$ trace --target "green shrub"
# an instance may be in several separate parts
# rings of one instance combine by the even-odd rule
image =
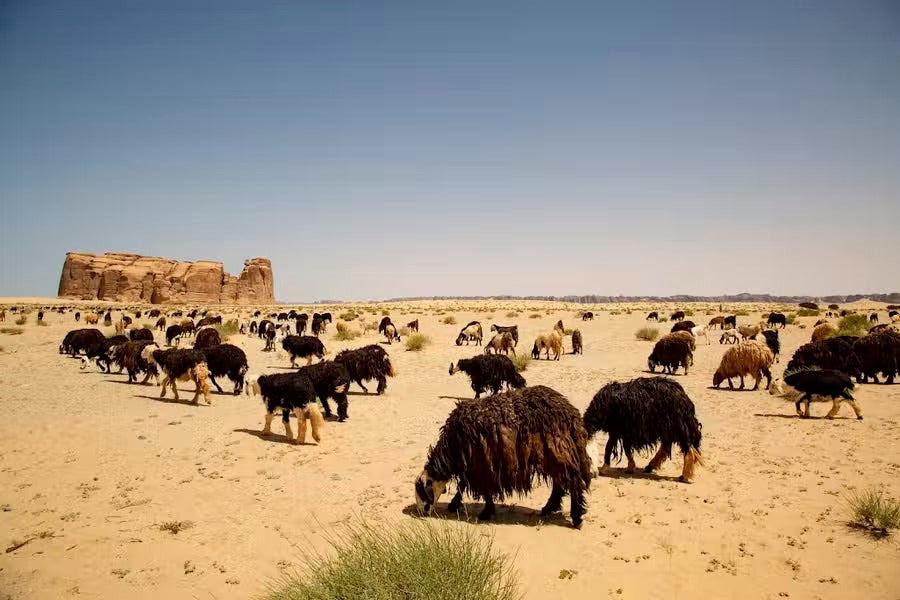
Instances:
[[[405,346],[408,351],[421,351],[430,343],[430,339],[425,335],[418,333],[413,333],[406,337]]]
[[[388,310],[382,310],[381,313],[382,316],[389,316],[389,314],[390,314]]]
[[[358,316],[355,312],[349,311],[343,313],[339,315],[339,318],[344,321],[350,322],[357,318]]]
[[[851,494],[848,499],[851,515],[850,526],[864,529],[875,535],[882,537],[889,535],[892,529],[900,528],[900,503],[894,500],[886,499],[880,491],[868,490]]]
[[[536,319],[541,318],[541,315],[537,313],[533,313],[529,315],[530,320],[531,319]]]
[[[222,324],[215,325],[215,329],[218,331],[223,342],[230,336],[235,335],[239,333],[239,324],[237,319],[231,319]]]
[[[636,339],[646,341],[653,341],[657,339],[659,335],[659,330],[653,327],[643,327],[636,331],[635,335]]]
[[[750,314],[748,311],[744,310],[739,310],[734,313],[735,316],[749,316]]]
[[[789,324],[794,324],[797,318],[797,315],[793,313],[786,315],[786,323]]]
[[[531,358],[529,354],[522,352],[520,352],[510,358],[518,372],[522,372],[526,371],[531,360]]]
[[[828,306],[829,310],[837,310],[839,309],[839,305],[835,304],[829,304]]]
[[[27,322],[27,318],[25,315],[21,315],[15,320],[15,324],[20,326],[24,326]]]
[[[802,317],[815,317],[819,316],[821,312],[820,310],[816,310],[803,308],[797,312],[797,316]]]
[[[20,335],[24,333],[24,329],[16,327],[5,327],[0,329],[0,334],[13,335]]]
[[[694,312],[693,310],[689,309],[685,310],[684,309],[685,316],[688,317],[693,317],[695,313]]]
[[[660,323],[664,323],[669,321],[669,318],[664,316],[660,316],[658,319],[659,324]]]
[[[333,553],[326,555],[315,553],[308,560],[303,574],[288,576],[270,587],[263,600],[364,600],[421,599],[512,600],[520,598],[516,574],[508,557],[494,549],[492,538],[486,537],[475,528],[461,528],[434,522],[414,522],[389,527],[365,524],[347,526],[346,531],[332,538]]]
[[[448,316],[447,316],[443,319],[440,321],[444,324],[451,325],[455,325],[457,322],[454,315],[450,315]]]
[[[847,335],[850,336],[860,336],[868,334],[869,325],[868,316],[860,314],[853,314],[841,318],[838,324],[838,331],[836,335],[841,336]]]

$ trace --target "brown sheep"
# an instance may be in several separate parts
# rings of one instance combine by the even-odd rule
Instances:
[[[532,355],[535,359],[539,359],[541,352],[546,352],[546,358],[550,361],[550,351],[552,350],[554,354],[554,360],[560,360],[560,357],[563,353],[563,336],[556,327],[550,334],[543,335],[539,335],[536,339],[533,346]]]
[[[754,391],[758,388],[763,375],[767,378],[766,390],[770,386],[772,378],[770,369],[774,362],[774,355],[765,343],[755,340],[750,340],[727,350],[724,354],[719,367],[714,375],[713,382],[714,387],[718,388],[721,383],[727,379],[730,389],[734,389],[731,379],[739,376],[741,381],[740,389],[745,389],[744,376],[753,376],[755,380]]]
[[[719,315],[713,318],[708,322],[708,327],[713,328],[718,327],[723,330],[724,326],[724,316]]]
[[[510,351],[515,357],[515,343],[512,336],[509,332],[496,334],[485,347],[485,354],[500,354],[501,352],[505,355],[508,355]]]

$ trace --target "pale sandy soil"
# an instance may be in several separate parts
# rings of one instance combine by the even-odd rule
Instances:
[[[74,325],[72,315],[47,314],[48,327],[36,327],[32,313],[23,335],[0,334],[0,505],[0,541],[5,548],[43,532],[52,534],[0,555],[0,598],[29,599],[72,598],[252,598],[283,571],[300,567],[311,548],[324,548],[324,536],[359,515],[383,524],[411,520],[412,483],[456,398],[472,397],[467,378],[447,375],[450,362],[481,350],[453,345],[457,330],[470,319],[521,326],[521,351],[528,352],[535,334],[548,331],[557,319],[582,330],[586,344],[584,356],[565,355],[560,362],[532,362],[525,376],[530,384],[545,384],[562,392],[582,411],[602,384],[643,375],[651,343],[636,341],[633,333],[644,324],[645,309],[615,316],[600,311],[593,322],[576,321],[573,307],[532,303],[517,319],[504,316],[509,308],[527,303],[447,303],[408,304],[390,311],[398,325],[417,317],[433,344],[420,353],[405,352],[401,345],[386,346],[398,371],[384,397],[352,396],[348,423],[328,423],[321,445],[292,446],[279,437],[259,438],[264,414],[259,399],[216,394],[212,408],[158,400],[158,387],[128,386],[123,375],[104,375],[56,352],[61,338]],[[847,405],[835,420],[796,418],[793,406],[766,393],[708,389],[724,349],[715,338],[709,347],[700,342],[690,376],[677,376],[697,406],[704,433],[702,449],[706,462],[692,485],[676,483],[680,460],[666,463],[659,476],[628,475],[594,478],[584,529],[571,530],[567,514],[544,521],[537,515],[550,490],[500,506],[493,525],[474,522],[480,505],[466,504],[472,518],[460,525],[494,536],[497,546],[513,555],[527,598],[900,598],[900,548],[895,538],[877,542],[847,527],[846,494],[872,486],[900,498],[900,386],[864,386],[858,394],[866,419],[858,422]],[[265,354],[258,339],[236,335],[231,341],[246,349],[253,371],[276,372],[290,363],[283,352]],[[809,339],[814,319],[805,317],[806,330],[790,325],[784,334],[779,374],[794,350]],[[335,342],[333,324],[324,340],[331,351],[382,341],[374,333],[349,343]],[[443,325],[428,306],[453,306],[458,325]],[[157,524],[172,520],[193,521],[193,527],[176,535],[160,531]],[[812,414],[821,417],[829,407],[817,403]],[[742,323],[757,322],[762,306]],[[560,579],[562,569],[576,572],[572,579]],[[695,306],[700,323],[711,318]],[[14,326],[12,314],[0,327]],[[541,318],[527,318],[537,308]]]

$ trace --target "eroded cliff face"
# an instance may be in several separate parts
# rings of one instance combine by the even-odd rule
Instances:
[[[163,258],[124,253],[109,252],[102,255],[71,252],[66,255],[59,286],[58,297],[88,300],[105,300],[123,302],[220,304],[274,304],[274,279],[270,261],[265,258],[253,258],[245,261],[241,274],[236,277],[224,272],[223,263],[210,261],[181,262]]]

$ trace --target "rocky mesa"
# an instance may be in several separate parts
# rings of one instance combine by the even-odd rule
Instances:
[[[151,257],[128,253],[108,252],[102,255],[86,253],[68,252],[66,257],[59,284],[58,297],[85,300],[102,300],[122,302],[224,304],[274,304],[274,278],[270,260],[263,258],[252,258],[245,261],[243,270],[237,277],[225,272],[221,262],[208,261],[184,262],[158,257]]]

